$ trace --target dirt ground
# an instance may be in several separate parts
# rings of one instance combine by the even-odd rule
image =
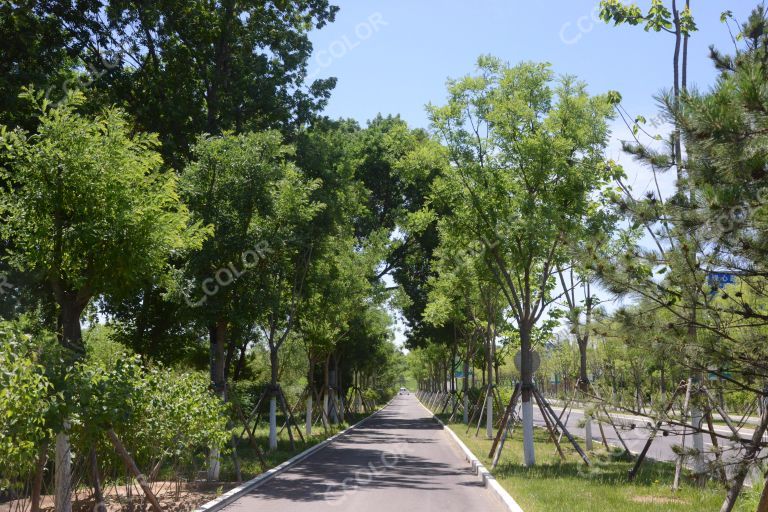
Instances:
[[[213,499],[235,486],[235,483],[196,483],[156,482],[152,484],[152,489],[158,498],[164,511],[173,512],[185,512],[193,510],[202,504]],[[141,490],[136,484],[132,486],[108,486],[104,488],[106,507],[96,510],[96,503],[93,498],[91,489],[83,490],[75,493],[73,505],[73,512],[120,512],[125,511],[140,512],[151,510],[151,507],[145,498]],[[30,510],[30,503],[28,499],[23,499],[0,503],[0,512],[25,512]],[[44,495],[41,501],[41,511],[50,512],[54,511],[54,497],[50,495]]]

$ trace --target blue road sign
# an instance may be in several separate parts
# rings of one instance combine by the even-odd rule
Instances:
[[[710,272],[708,275],[708,281],[711,286],[721,288],[727,284],[731,284],[735,283],[735,278],[734,274],[726,272]]]

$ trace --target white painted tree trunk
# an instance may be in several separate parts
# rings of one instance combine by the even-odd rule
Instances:
[[[219,480],[220,471],[221,467],[221,453],[219,448],[212,448],[209,450],[208,461],[207,480],[210,482],[214,482]]]
[[[331,421],[335,424],[339,423],[338,413],[336,405],[336,391],[335,387],[329,390],[329,405],[331,413]],[[337,375],[335,367],[334,369],[329,371],[329,381],[333,387],[338,384]]]
[[[323,409],[325,412],[325,417],[327,421],[330,421],[330,389],[327,389],[326,392],[323,397]]]
[[[592,431],[592,420],[591,416],[587,414],[585,417],[585,448],[589,451],[593,450]]]
[[[699,476],[704,475],[707,471],[707,466],[704,453],[704,441],[702,432],[700,430],[693,433],[693,447],[697,453],[694,459],[694,473]],[[692,423],[697,429],[701,429],[703,419],[701,410],[697,406],[693,406],[691,412],[691,417]]]
[[[72,512],[71,494],[72,482],[71,447],[66,431],[69,425],[65,424],[64,429],[56,435],[55,452],[55,512]]]
[[[534,440],[533,413],[533,404],[530,399],[527,401],[522,401],[523,442],[524,448],[524,462],[526,466],[530,467],[535,465]]]
[[[307,397],[306,408],[306,415],[305,432],[306,436],[311,436],[312,430],[312,420],[313,400],[311,395]]]
[[[469,393],[465,392],[463,398],[463,423],[468,425],[469,421],[469,403],[468,394]]]
[[[488,439],[492,439],[494,437],[493,428],[493,398],[492,394],[490,394],[487,401],[486,408],[486,434]]]
[[[277,428],[276,409],[277,405],[275,396],[271,396],[269,404],[269,447],[271,451],[277,448]]]

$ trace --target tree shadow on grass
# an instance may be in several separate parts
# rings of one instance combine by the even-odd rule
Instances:
[[[539,464],[530,468],[520,464],[508,462],[501,462],[494,471],[495,476],[502,478],[512,478],[516,477],[546,479],[562,479],[585,480],[610,485],[629,485],[628,473],[634,464],[621,452],[613,451],[605,454],[590,454],[591,465],[587,466],[581,462],[570,461]],[[642,466],[638,474],[631,484],[637,486],[654,486],[660,481],[670,480],[674,474],[674,465],[667,463],[662,463],[646,460]]]

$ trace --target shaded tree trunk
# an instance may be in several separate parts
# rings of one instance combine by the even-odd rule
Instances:
[[[89,458],[91,478],[92,485],[96,502],[96,506],[94,507],[94,511],[99,512],[106,509],[106,505],[102,491],[100,474],[97,455],[95,447],[92,447],[90,451]]]
[[[310,355],[308,358],[308,380],[307,389],[308,391],[306,405],[305,433],[308,438],[312,433],[312,420],[313,404],[314,382],[314,360]]]
[[[213,390],[222,401],[226,401],[226,337],[227,323],[222,319],[209,326],[210,354],[210,375]],[[209,481],[217,481],[219,477],[221,465],[221,457],[220,450],[214,447],[209,450],[207,477]]]
[[[577,339],[580,356],[579,381],[579,387],[584,397],[586,397],[589,392],[589,380],[587,368],[587,351],[589,340],[589,336],[585,333]],[[592,436],[592,421],[591,416],[587,414],[584,416],[585,424],[585,447],[588,451],[593,449]]]
[[[31,502],[31,512],[40,512],[40,503],[45,466],[46,466],[48,459],[48,442],[42,442],[39,448],[34,478],[32,484],[30,500]]]
[[[79,358],[84,352],[80,318],[91,297],[87,294],[74,292],[63,292],[57,290],[57,300],[59,307],[58,323],[59,327],[59,340],[61,345],[70,350]],[[71,500],[73,483],[72,478],[71,450],[69,437],[66,432],[69,428],[66,423],[56,435],[55,454],[55,512],[71,512],[72,508]]]

